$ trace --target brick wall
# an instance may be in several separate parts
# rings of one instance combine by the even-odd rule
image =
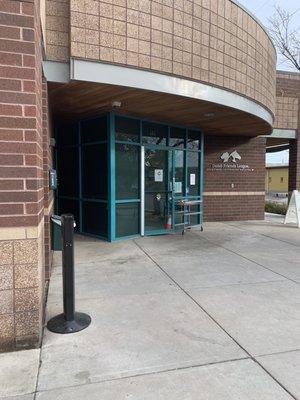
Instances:
[[[35,346],[39,344],[41,331],[44,278],[44,212],[43,163],[42,64],[42,53],[39,9],[38,0],[0,0],[0,200],[0,350]]]
[[[227,196],[206,196],[204,204],[204,221],[231,221],[254,220],[260,220],[264,219],[264,214],[265,198],[263,195],[255,196]]]
[[[297,140],[290,140],[290,144],[289,149],[290,149],[289,166],[289,190],[290,194],[294,189],[300,190],[300,113],[300,73],[278,72],[277,75],[277,88],[276,86],[277,103],[287,102],[286,98],[293,100],[294,107],[289,106],[285,108],[286,118],[280,126],[275,126],[284,129],[296,129]]]
[[[264,201],[265,157],[265,139],[259,138],[253,138],[222,136],[205,136],[205,172],[204,177],[205,181],[204,188],[204,220],[209,221],[242,220],[263,219],[264,213]],[[235,163],[231,159],[226,163],[221,158],[222,154],[228,152],[230,155],[235,149],[242,158]]]
[[[45,279],[50,279],[50,270],[52,262],[51,239],[51,228],[50,217],[53,213],[54,201],[54,195],[53,191],[49,189],[49,171],[53,165],[53,154],[51,145],[50,140],[51,136],[52,128],[50,124],[50,112],[49,108],[48,99],[47,83],[44,78],[43,83],[42,97],[43,113],[43,161],[44,203],[44,214],[45,236]]]

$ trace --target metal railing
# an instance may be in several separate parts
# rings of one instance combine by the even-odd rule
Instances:
[[[200,221],[201,231],[203,230],[201,215],[202,215],[202,200],[186,200],[183,199],[179,200],[175,200],[174,209],[174,226],[175,230],[181,230],[183,235],[186,230],[191,228],[192,224],[191,223],[191,216],[197,216]],[[197,211],[192,211],[190,207],[193,207],[196,206]],[[176,222],[179,220],[181,222]]]

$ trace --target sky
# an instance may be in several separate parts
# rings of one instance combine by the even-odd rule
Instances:
[[[294,14],[293,22],[295,29],[299,28],[300,14],[300,4],[299,0],[238,0],[243,5],[257,17],[267,29],[270,25],[269,18],[273,16],[275,12],[275,7],[278,6],[287,11]],[[266,157],[266,163],[287,163],[289,158],[289,154],[288,150],[280,152],[267,154]],[[288,70],[295,71],[295,69],[288,64],[279,54],[277,64],[277,69],[284,70]]]
[[[284,151],[273,153],[271,153],[267,154],[266,158],[266,162],[272,164],[274,163],[287,164],[289,159],[289,152],[288,150],[284,150]]]
[[[295,13],[293,19],[293,26],[295,26],[295,29],[299,28],[300,14],[300,4],[299,0],[238,0],[243,5],[257,17],[267,29],[270,25],[269,18],[273,16],[275,12],[275,7],[278,6],[287,11],[291,13]],[[277,69],[286,70],[296,70],[292,67],[279,55],[278,58]]]

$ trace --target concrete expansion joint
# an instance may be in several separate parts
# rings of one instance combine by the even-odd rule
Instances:
[[[269,371],[254,357],[252,357],[252,359],[258,366],[264,370],[266,374],[270,376],[281,388],[295,400],[299,400],[298,398],[291,393],[291,391],[290,391]]]
[[[291,241],[286,241],[281,239],[275,238],[271,236],[261,233],[259,233],[260,235],[271,239],[274,240],[290,245],[295,247],[299,248],[299,246],[295,244],[290,242]],[[244,229],[240,227],[233,224],[227,223],[227,225],[228,225],[235,228],[240,230],[245,231],[251,232],[251,230]],[[288,279],[290,278],[285,278]],[[299,282],[294,282],[297,283]]]
[[[162,369],[158,371],[153,371],[122,376],[122,377],[103,379],[91,382],[84,382],[86,383],[72,385],[71,387],[77,388],[85,386],[93,385],[97,383],[105,383],[125,380],[134,378],[143,377],[178,371],[193,370],[191,369],[202,367],[217,365],[230,363],[240,361],[249,360],[252,358],[247,356],[247,357],[234,358],[232,359],[213,362],[196,364],[188,366],[178,367],[172,368]],[[34,393],[35,396],[33,400],[35,400],[38,393],[41,393],[50,391],[53,389],[48,389],[44,390],[36,390]],[[65,389],[70,388],[70,386],[57,386],[56,389]],[[38,379],[37,381],[37,387],[38,385]]]
[[[157,262],[134,240],[133,241],[136,245],[165,275],[187,296],[218,326],[231,340],[235,342],[237,346],[245,352],[247,356],[245,359],[250,359],[257,364],[260,368],[264,370],[267,375],[271,378],[288,394],[295,400],[299,400],[272,374],[257,360],[258,356],[254,356],[231,335],[212,315],[196,300],[192,296],[174,279],[166,272],[162,266]],[[238,255],[243,258],[245,258],[250,261],[252,261],[232,251],[225,248],[225,247],[218,245],[226,250]],[[215,243],[207,239],[204,239],[212,243]],[[259,265],[261,264],[255,263]]]
[[[265,266],[251,259],[224,246],[206,238],[202,238],[207,241],[216,245],[217,245],[227,251],[240,257],[257,265],[277,275],[283,277],[285,281],[286,280],[290,281],[298,285],[300,285],[300,283],[297,281],[290,278],[285,275],[284,275]],[[286,241],[283,241],[279,239],[276,239],[272,237],[262,234],[259,235],[263,236],[286,243],[286,244],[290,244],[294,246],[299,247],[298,246]],[[244,231],[249,231],[244,229],[239,228],[234,225],[227,224],[230,226]]]

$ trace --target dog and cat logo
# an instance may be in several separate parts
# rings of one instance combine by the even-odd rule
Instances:
[[[221,162],[211,164],[209,169],[213,171],[241,171],[243,172],[248,171],[252,172],[255,170],[252,168],[247,164],[241,163],[242,157],[236,149],[232,150],[234,151],[227,151],[221,154],[220,157]]]
[[[223,163],[227,163],[231,161],[236,164],[237,160],[240,161],[242,157],[241,156],[235,149],[234,151],[230,153],[228,152],[224,152],[221,156],[220,158],[223,160]]]

